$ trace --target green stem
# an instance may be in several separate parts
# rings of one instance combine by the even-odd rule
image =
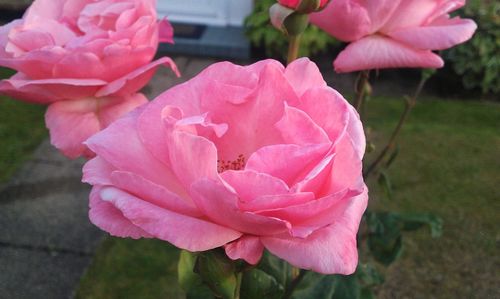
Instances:
[[[295,289],[304,277],[307,272],[306,270],[301,269],[299,273],[292,281],[286,291],[283,297],[283,299],[290,299]]]
[[[240,299],[240,295],[242,280],[243,272],[238,272],[237,275],[237,282],[236,286],[234,299]]]
[[[376,170],[389,152],[394,148],[396,144],[396,140],[399,134],[411,111],[416,104],[418,98],[428,78],[429,77],[423,76],[422,77],[413,96],[406,98],[405,108],[394,131],[393,132],[388,142],[382,151],[379,155],[366,170],[363,175],[365,179]]]
[[[366,94],[366,85],[368,84],[369,76],[369,70],[362,70],[364,71],[360,72],[358,77],[356,81],[355,87],[356,99],[354,105],[355,109],[361,114],[361,107],[362,107],[365,100]]]
[[[298,34],[298,35],[289,36],[289,44],[287,60],[287,64],[289,64],[298,58],[298,56],[300,45],[301,38],[302,34]]]

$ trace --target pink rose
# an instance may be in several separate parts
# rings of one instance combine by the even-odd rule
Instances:
[[[443,60],[431,50],[443,50],[466,41],[471,38],[477,27],[474,21],[457,17],[451,18],[449,13],[465,5],[465,0],[388,0],[370,1],[348,0],[335,0],[323,11],[312,15],[312,22],[336,38],[351,43],[339,55],[334,62],[336,72],[350,72],[360,70],[407,67],[438,68],[443,66]]]
[[[142,106],[89,139],[85,144],[98,155],[84,166],[83,181],[94,185],[90,197],[90,219],[94,224],[115,236],[136,238],[145,237],[162,239],[188,251],[203,251],[224,246],[228,257],[257,264],[265,248],[298,267],[325,273],[351,274],[357,266],[356,234],[361,217],[367,205],[367,189],[363,182],[361,161],[365,150],[365,139],[362,126],[357,113],[340,94],[326,85],[317,67],[307,59],[298,59],[285,69],[278,61],[268,60],[244,67],[225,62],[212,65],[192,80],[166,91],[148,105]]]
[[[36,0],[27,11],[23,18],[0,27],[0,65],[19,71],[11,79],[0,81],[0,92],[26,101],[51,105],[45,119],[51,132],[51,142],[71,158],[81,155],[86,149],[80,144],[93,134],[124,113],[147,101],[143,95],[135,93],[147,83],[158,66],[164,64],[176,69],[170,58],[163,58],[151,63],[156,52],[159,40],[171,40],[171,26],[165,21],[158,24],[154,0]]]

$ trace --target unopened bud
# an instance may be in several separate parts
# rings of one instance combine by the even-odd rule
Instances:
[[[327,3],[328,5],[329,0],[278,0],[278,2],[282,5],[295,10],[302,13],[309,13],[320,10],[325,7]]]

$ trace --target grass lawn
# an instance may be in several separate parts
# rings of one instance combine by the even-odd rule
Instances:
[[[4,182],[8,178],[9,178],[21,163],[27,159],[39,143],[48,135],[44,125],[44,115],[45,107],[12,100],[6,97],[0,96],[0,183]],[[12,72],[8,70],[0,68],[0,78],[5,78],[10,76]]]
[[[384,198],[383,193],[374,182],[369,182],[372,209],[432,212],[443,218],[445,223],[443,236],[439,239],[432,239],[426,230],[406,234],[405,239],[405,251],[400,260],[390,268],[386,274],[387,282],[380,291],[379,298],[500,298],[499,274],[500,258],[497,252],[500,240],[498,214],[500,206],[499,176],[500,162],[500,105],[492,103],[448,101],[426,98],[417,105],[400,137],[401,154],[388,172],[392,179],[394,198],[390,200]],[[77,298],[182,298],[182,294],[176,286],[176,260],[179,253],[168,244],[157,240],[134,240],[110,238],[100,248],[90,269],[82,279]],[[396,121],[402,108],[402,101],[393,99],[383,100],[376,98],[369,103],[367,124],[373,128],[377,139],[385,140]],[[373,159],[374,153],[367,155],[368,160]]]

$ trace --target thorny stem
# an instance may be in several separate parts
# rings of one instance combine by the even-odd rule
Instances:
[[[355,109],[361,114],[361,108],[364,102],[366,94],[366,89],[365,87],[367,83],[368,85],[369,75],[369,70],[364,70],[360,72],[358,77],[356,81],[355,87],[356,99],[354,105]]]
[[[299,35],[294,35],[289,37],[289,44],[287,60],[287,64],[289,64],[298,58],[298,56],[300,45],[301,38],[302,34],[297,34]]]
[[[364,178],[367,179],[371,173],[373,173],[379,166],[389,152],[393,149],[396,144],[396,140],[399,134],[411,111],[415,105],[420,94],[425,84],[428,79],[429,78],[423,75],[413,96],[411,97],[406,97],[405,105],[405,109],[402,114],[399,121],[388,142],[382,151],[376,159],[372,163],[363,174]]]
[[[290,285],[287,289],[283,297],[283,299],[290,299],[295,289],[304,277],[307,272],[306,270],[300,269],[300,271],[298,275],[291,281]]]

